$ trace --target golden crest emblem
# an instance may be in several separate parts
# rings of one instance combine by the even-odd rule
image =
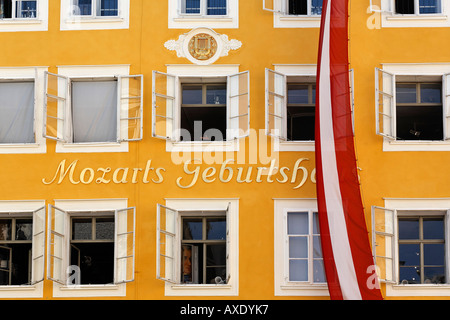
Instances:
[[[213,36],[205,33],[200,33],[193,36],[190,40],[188,46],[190,55],[198,60],[208,60],[216,54],[217,50],[217,43]]]

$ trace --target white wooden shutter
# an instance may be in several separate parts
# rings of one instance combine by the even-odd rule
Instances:
[[[450,140],[450,74],[447,74],[443,75],[443,100],[444,120],[444,139],[446,140]]]
[[[157,206],[157,254],[156,258],[157,266],[157,278],[164,281],[172,283],[180,283],[176,274],[176,263],[180,261],[176,258],[177,250],[176,246],[177,236],[177,223],[178,211],[159,204]]]
[[[286,14],[286,12],[283,12],[281,6],[282,8],[282,4],[281,1],[283,0],[263,0],[263,10],[269,11],[272,12]]]
[[[227,140],[238,139],[246,137],[250,135],[250,91],[249,93],[250,85],[250,75],[249,71],[243,72],[228,76],[227,80],[228,102],[227,107],[228,111]]]
[[[52,205],[49,205],[48,225],[49,227],[47,253],[48,258],[47,267],[47,278],[62,285],[66,285],[67,274],[66,269],[67,263],[67,234],[66,225],[68,222],[68,213]]]
[[[115,211],[115,262],[114,271],[115,269],[114,283],[117,284],[134,281],[135,269],[135,207],[131,207],[129,208],[121,209]]]
[[[369,8],[369,12],[385,13],[394,14],[393,9],[391,5],[392,0],[387,1],[384,5],[382,2],[384,0],[370,0]]]
[[[118,89],[119,98],[119,106],[118,110],[119,114],[118,135],[118,141],[139,141],[143,139],[143,75],[132,75],[128,76],[118,76],[119,90]]]
[[[396,280],[396,275],[394,259],[395,247],[395,241],[394,232],[396,216],[396,211],[394,210],[373,206],[372,209],[372,247],[375,265],[377,266],[377,270],[378,276],[381,282],[387,282],[394,283]]]
[[[175,122],[174,118],[175,114],[176,90],[177,76],[155,71],[153,71],[152,84],[153,91],[152,94],[152,137],[168,140],[175,140],[174,136]]]
[[[395,134],[396,130],[395,121],[395,75],[382,70],[376,67],[375,77],[376,111],[376,133],[389,139],[394,140],[396,139]]]
[[[61,75],[45,72],[45,94],[43,131],[45,138],[64,142],[68,142],[70,139],[69,124],[70,114],[69,105],[70,107],[69,98],[69,78]]]
[[[265,84],[266,82],[265,99],[266,123],[266,135],[275,137],[283,140],[287,140],[287,92],[287,77],[283,74],[266,68],[266,76]]]
[[[33,212],[33,224],[32,247],[32,262],[31,283],[32,285],[40,282],[44,280],[45,274],[45,245],[46,241],[45,234],[45,216],[46,212],[45,207],[43,207]]]

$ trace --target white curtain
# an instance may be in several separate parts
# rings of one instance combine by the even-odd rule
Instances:
[[[0,143],[35,143],[34,128],[34,82],[0,82]]]
[[[72,81],[72,111],[73,143],[94,142],[113,142],[117,141],[118,112],[117,111],[117,81]]]

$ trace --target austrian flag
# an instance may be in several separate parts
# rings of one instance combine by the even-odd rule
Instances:
[[[375,300],[382,299],[377,278],[374,274],[374,262],[371,251],[364,213],[357,170],[354,142],[350,97],[348,43],[348,0],[324,0],[321,23],[317,80],[316,115],[316,138],[317,196],[322,247],[326,274],[331,300]]]

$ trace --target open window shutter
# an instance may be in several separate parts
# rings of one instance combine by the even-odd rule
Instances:
[[[443,106],[444,112],[444,139],[446,140],[450,140],[450,74],[445,74],[443,77]]]
[[[45,263],[45,216],[46,212],[45,207],[43,207],[33,212],[33,225],[32,248],[32,265],[31,284],[35,284],[44,280],[45,275],[45,271],[44,267]]]
[[[227,86],[228,96],[228,127],[227,138],[228,140],[244,138],[250,135],[250,95],[249,91],[250,87],[250,75],[248,70],[240,73],[228,76]]]
[[[350,100],[352,118],[352,122],[353,134],[354,132],[354,128],[355,128],[354,124],[354,120],[355,114],[354,116],[355,109],[354,111],[355,106],[354,99],[354,71],[355,70],[351,69],[349,71],[349,78],[350,96],[351,102]]]
[[[66,222],[68,218],[68,213],[52,205],[49,205],[49,209],[48,224],[49,228],[48,237],[48,246],[47,253],[48,257],[47,270],[47,278],[55,282],[65,285],[67,276],[66,269],[67,260],[66,245],[67,236],[66,233]]]
[[[369,8],[369,12],[386,13],[393,14],[393,9],[391,5],[391,1],[387,1],[383,6],[382,1],[383,0],[370,0]],[[384,6],[387,5],[387,7]]]
[[[263,0],[263,10],[273,12],[286,14],[286,12],[282,12],[281,7],[281,1],[283,0]]]
[[[152,98],[152,137],[168,140],[174,140],[174,133],[175,123],[174,119],[175,113],[175,104],[176,90],[177,76],[172,75],[156,71],[153,71],[152,84],[153,89]]]
[[[380,69],[376,68],[375,76],[376,96],[376,133],[389,139],[394,140],[396,139],[395,134],[395,75],[387,72]]]
[[[176,210],[157,204],[157,255],[156,259],[157,263],[157,278],[172,283],[177,283],[176,268],[176,251],[177,229],[177,219],[178,213]]]
[[[265,102],[266,116],[266,135],[276,137],[283,140],[287,140],[287,134],[286,125],[287,121],[286,117],[287,111],[287,88],[286,76],[283,74],[266,68],[266,90],[265,95],[266,104]]]
[[[372,247],[375,265],[377,266],[377,271],[380,281],[385,282],[394,283],[396,279],[396,275],[394,263],[395,241],[394,234],[394,230],[396,215],[396,211],[384,208],[373,206],[372,209]]]
[[[119,76],[118,80],[119,86],[118,95],[119,93],[119,116],[118,141],[139,141],[143,139],[143,75],[131,75],[129,76]]]
[[[68,131],[69,119],[70,115],[68,110],[69,102],[68,94],[69,78],[61,75],[45,72],[45,92],[44,115],[44,126],[43,130],[45,138],[64,142],[68,142],[69,139],[67,129]]]
[[[117,284],[134,281],[135,267],[135,207],[125,208],[127,209],[116,210],[115,215],[115,272],[114,283]]]
[[[229,203],[226,210],[226,278],[225,283],[228,284],[230,280],[231,276],[230,267],[230,240],[230,209],[231,203]]]

